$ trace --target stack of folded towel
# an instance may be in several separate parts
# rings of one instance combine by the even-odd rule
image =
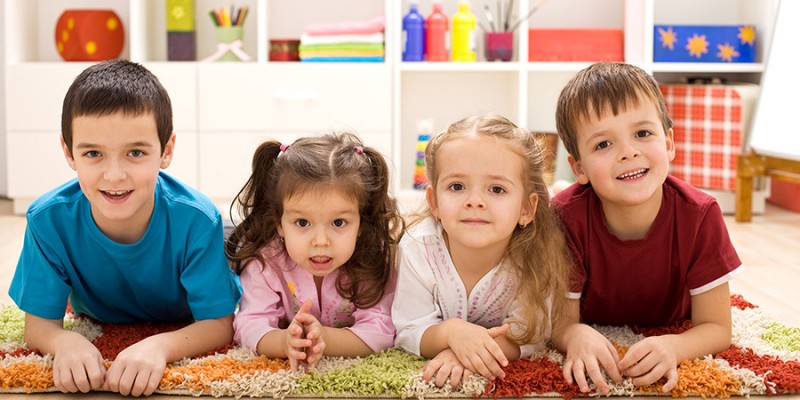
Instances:
[[[384,62],[384,39],[385,19],[383,15],[364,21],[353,21],[337,23],[323,23],[307,25],[302,35],[299,50],[299,55],[302,62]]]

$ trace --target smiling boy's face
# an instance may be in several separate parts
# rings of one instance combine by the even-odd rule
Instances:
[[[67,148],[62,139],[62,148],[70,167],[76,171],[81,189],[91,204],[92,216],[99,229],[113,240],[125,243],[135,242],[144,234],[152,214],[154,203],[154,191],[160,169],[170,166],[176,137],[172,135],[162,151],[153,115],[149,112],[135,117],[118,112],[110,115],[77,117],[72,121],[73,132],[72,149]]]
[[[613,204],[619,206],[635,206],[654,201],[660,202],[661,188],[669,172],[669,164],[676,157],[672,129],[665,132],[655,104],[641,96],[637,104],[631,104],[614,116],[610,109],[605,110],[599,118],[592,112],[589,119],[581,121],[577,126],[577,147],[580,160],[576,161],[574,157],[569,156],[569,161],[577,181],[582,184],[591,183],[593,189],[606,206]]]

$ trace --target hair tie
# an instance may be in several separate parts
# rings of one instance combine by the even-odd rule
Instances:
[[[363,154],[363,147],[359,146],[355,146],[354,149],[357,154]]]
[[[281,152],[285,152],[289,147],[291,145],[287,144],[281,144],[280,146],[280,150]]]

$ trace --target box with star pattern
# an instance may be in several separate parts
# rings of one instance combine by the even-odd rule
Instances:
[[[701,62],[740,63],[755,62],[756,31],[754,26],[750,25],[654,25],[654,36],[653,59],[656,62]]]

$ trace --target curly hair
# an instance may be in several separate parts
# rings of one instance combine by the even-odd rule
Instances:
[[[561,316],[567,300],[570,261],[561,224],[549,202],[549,192],[543,178],[544,166],[544,155],[533,134],[499,115],[489,114],[468,117],[454,123],[430,140],[425,151],[426,174],[434,190],[441,172],[437,166],[436,155],[443,144],[453,139],[470,135],[491,137],[499,142],[507,144],[507,148],[518,155],[524,161],[525,199],[533,192],[538,196],[538,202],[532,223],[524,227],[516,226],[503,257],[512,268],[519,281],[517,299],[527,306],[524,313],[526,330],[510,338],[521,344],[536,342],[546,339],[548,329],[554,330],[561,322]],[[432,215],[430,209],[412,216],[409,225],[413,225]]]
[[[261,250],[277,238],[279,225],[283,212],[283,201],[297,194],[318,190],[333,190],[351,195],[358,202],[361,224],[353,256],[339,269],[344,272],[337,277],[336,286],[338,293],[359,308],[368,308],[378,303],[384,295],[394,269],[397,241],[404,228],[395,200],[389,194],[389,171],[387,163],[380,152],[364,145],[355,134],[345,132],[298,139],[289,146],[283,146],[278,141],[265,141],[254,152],[251,175],[231,206],[231,216],[236,206],[243,219],[234,229],[225,244],[226,253],[235,271],[240,274],[248,261],[255,259],[265,263]]]

